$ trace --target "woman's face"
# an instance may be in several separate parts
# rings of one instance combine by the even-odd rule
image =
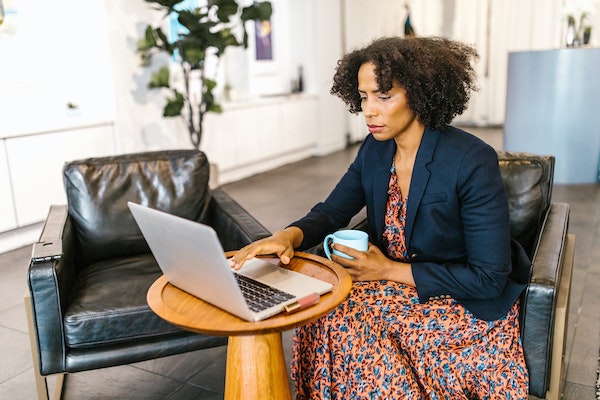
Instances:
[[[381,141],[398,138],[402,135],[412,132],[420,134],[423,132],[424,126],[418,122],[413,112],[409,107],[406,97],[406,90],[394,81],[391,89],[385,93],[380,92],[376,79],[375,70],[375,64],[368,62],[361,66],[358,72],[358,89],[361,99],[361,106],[369,132],[373,135],[375,139]]]

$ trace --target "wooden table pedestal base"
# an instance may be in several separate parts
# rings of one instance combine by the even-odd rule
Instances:
[[[282,342],[282,337],[280,332],[253,335],[233,336],[228,338],[227,364],[224,400],[255,399],[270,399],[291,400],[289,384]]]

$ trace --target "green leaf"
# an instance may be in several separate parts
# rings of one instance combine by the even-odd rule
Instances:
[[[213,103],[207,110],[207,111],[212,112],[218,113],[222,113],[222,108],[220,104]]]
[[[148,42],[144,39],[139,39],[137,42],[136,46],[137,50],[141,52],[145,52],[151,49],[152,47],[152,46],[148,44]]]
[[[173,47],[169,42],[167,37],[163,32],[161,28],[157,28],[155,31],[156,35],[160,40],[160,45],[159,47],[170,54],[172,54],[173,50]]]
[[[261,3],[255,3],[257,9],[259,14],[258,19],[262,21],[265,21],[271,18],[272,14],[272,4],[269,2],[263,2]]]
[[[225,28],[221,30],[210,34],[207,38],[207,46],[214,47],[217,51],[218,56],[222,55],[228,46],[240,46],[235,36],[229,28]]]
[[[202,97],[202,101],[205,105],[205,109],[207,112],[212,110],[216,103],[212,91],[216,87],[216,82],[210,79],[204,79],[203,82]]]
[[[156,42],[154,36],[152,27],[149,24],[146,28],[145,33],[143,38],[142,38],[137,41],[137,50],[140,51],[147,51],[156,46]]]
[[[167,98],[167,103],[163,110],[163,117],[172,117],[181,115],[181,111],[183,107],[185,102],[184,97],[182,94],[175,90],[175,98]]]
[[[235,0],[220,0],[215,2],[218,8],[217,13],[217,18],[222,22],[226,23],[230,22],[230,17],[236,14],[238,10],[238,5]]]
[[[205,52],[201,46],[194,43],[190,41],[181,42],[180,50],[182,51],[180,53],[183,60],[193,66],[199,65],[205,58]]]
[[[255,3],[250,6],[243,8],[242,13],[240,17],[242,21],[255,20],[265,21],[270,19],[272,14],[272,6],[270,2],[263,2],[261,3]]]
[[[181,10],[178,14],[178,22],[190,31],[197,29],[203,25],[200,22],[200,18],[199,14],[194,11],[188,10]]]
[[[241,45],[238,41],[231,28],[226,28],[219,31],[219,35],[220,35],[224,43],[224,45],[222,49],[220,49],[222,54],[225,49],[225,47],[230,46],[239,46]]]
[[[212,92],[212,90],[216,87],[217,83],[216,81],[206,78],[205,80],[204,78],[205,91],[208,92]]]
[[[148,44],[148,45],[152,46],[156,46],[156,42],[152,26],[148,25],[146,28],[144,37]]]
[[[169,86],[170,73],[168,67],[161,67],[159,70],[152,74],[151,80],[148,86],[150,89],[157,88],[164,88],[162,87],[168,88]]]

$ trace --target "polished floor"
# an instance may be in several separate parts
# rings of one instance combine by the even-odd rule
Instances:
[[[576,234],[576,248],[567,336],[565,400],[594,399],[600,340],[600,226],[600,184],[584,185],[555,185],[552,200],[571,204],[570,232]],[[63,399],[70,400],[93,399],[223,399],[226,347],[220,347],[131,365],[73,374],[67,377]],[[351,161],[357,148],[355,146],[325,157],[315,157],[237,182],[222,187],[273,232],[301,216],[317,201],[325,197]],[[25,279],[30,248],[26,247],[0,255],[0,399],[24,400],[35,399],[36,394],[23,301],[26,285]],[[471,130],[499,150],[502,144],[501,130]],[[284,332],[284,346],[288,360],[290,351],[290,332]]]

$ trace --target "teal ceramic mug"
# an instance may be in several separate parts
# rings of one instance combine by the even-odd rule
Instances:
[[[341,230],[326,236],[323,243],[324,250],[327,257],[331,260],[331,251],[333,250],[333,254],[349,259],[353,259],[353,257],[341,252],[330,248],[330,242],[343,245],[361,251],[366,251],[368,248],[368,235],[366,232],[358,230]]]

